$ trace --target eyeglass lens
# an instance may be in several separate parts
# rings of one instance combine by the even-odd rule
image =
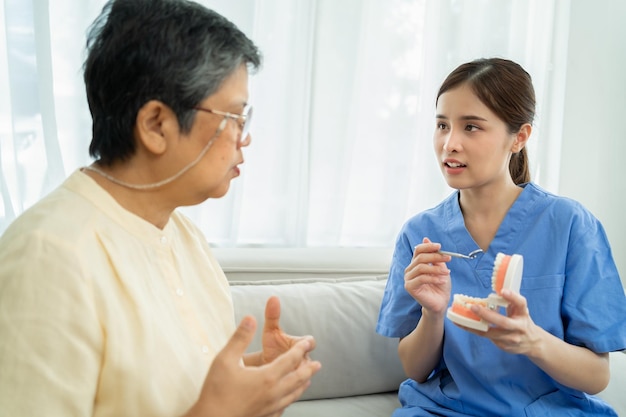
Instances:
[[[244,141],[245,141],[250,131],[250,128],[253,110],[252,106],[250,106],[244,111],[245,119],[245,120],[242,127],[241,139],[239,140]]]

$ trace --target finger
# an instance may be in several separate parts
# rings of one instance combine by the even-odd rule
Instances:
[[[280,301],[278,297],[272,295],[267,301],[265,311],[265,317],[264,330],[275,330],[280,329],[279,323],[281,311]]]
[[[308,381],[307,382],[296,387],[291,389],[278,397],[277,403],[276,407],[284,411],[287,407],[299,399],[302,395],[309,387],[312,382]],[[282,411],[278,415],[278,416],[282,415]],[[274,415],[271,416],[274,417]]]
[[[280,382],[280,390],[282,390],[282,395],[287,404],[297,400],[310,385],[312,377],[321,369],[321,364],[316,361],[307,361],[302,363],[299,367],[282,378]]]
[[[494,324],[500,318],[506,318],[499,311],[495,310],[479,305],[472,305],[470,308],[472,312],[473,312],[477,315],[482,319],[490,323],[490,324]]]
[[[434,252],[426,252],[416,255],[405,269],[405,274],[417,275],[424,274],[444,275],[450,272],[446,263],[451,260],[451,256],[441,254],[436,251]]]
[[[303,394],[311,385],[311,381],[307,381],[307,382],[298,386],[298,387],[287,394],[282,398],[279,404],[285,408],[299,399]]]
[[[502,314],[497,310],[492,310],[488,308],[481,306],[477,305],[473,305],[471,308],[472,311],[484,320],[489,323],[491,329],[497,328],[507,330],[509,331],[514,329],[515,325],[513,321],[508,317]]]
[[[450,271],[445,262],[439,262],[442,260],[439,258],[445,255],[433,254],[421,255],[418,259],[413,261],[407,268],[404,275],[410,275],[410,277],[425,276],[431,276],[435,277],[448,276]],[[435,262],[429,262],[431,261],[437,261]]]
[[[426,237],[425,237],[422,242],[414,247],[414,256],[421,253],[429,253],[436,252],[441,249],[441,244],[432,242]]]
[[[281,378],[298,367],[299,367],[302,362],[307,360],[308,353],[312,351],[314,344],[310,336],[299,341],[288,350],[272,362],[272,366],[278,371]]]
[[[519,293],[512,291],[508,289],[504,289],[501,293],[502,297],[509,302],[509,310],[523,312],[527,312],[527,302],[526,298]]]
[[[413,250],[413,254],[412,259],[415,259],[417,255],[423,251],[424,251],[424,249],[430,242],[430,240],[426,237],[424,237],[421,244],[414,246]]]
[[[254,336],[256,329],[256,319],[252,316],[245,316],[241,321],[234,333],[220,353],[223,356],[228,356],[231,360],[238,361],[243,357]]]
[[[292,346],[296,344],[302,340],[307,339],[311,345],[310,351],[313,351],[316,347],[316,342],[313,336],[311,335],[297,336],[285,335],[290,341],[289,346]]]
[[[284,370],[280,369],[277,361],[269,365],[265,365],[265,367],[272,367],[272,372],[276,372],[276,379],[277,383],[271,389],[271,396],[277,399],[278,401],[274,409],[281,409],[285,408],[293,402],[297,400],[310,385],[311,379],[321,368],[321,364],[318,361],[304,360],[297,365],[285,373]]]
[[[448,262],[453,258],[449,255],[440,253],[441,247],[441,243],[434,243],[429,241],[428,243],[423,243],[415,246],[412,260],[412,263],[421,264],[437,264],[442,265],[446,262]]]

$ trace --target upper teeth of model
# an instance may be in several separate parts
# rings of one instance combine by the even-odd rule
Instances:
[[[460,167],[464,165],[460,163],[448,162],[447,164],[451,167]]]

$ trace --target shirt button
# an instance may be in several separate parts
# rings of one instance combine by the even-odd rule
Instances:
[[[162,236],[160,239],[161,244],[167,244],[167,238],[166,236]]]
[[[179,296],[183,296],[184,295],[184,291],[180,288],[177,288],[176,290],[176,294]]]
[[[208,354],[209,350],[208,346],[204,345],[201,347],[202,353],[207,354]]]

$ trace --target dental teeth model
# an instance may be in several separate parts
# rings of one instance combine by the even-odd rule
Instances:
[[[447,317],[452,321],[460,325],[482,331],[487,331],[489,324],[471,311],[471,306],[475,304],[480,305],[495,310],[500,307],[507,307],[509,303],[500,295],[503,289],[508,289],[519,293],[523,270],[523,257],[520,255],[506,255],[498,252],[494,262],[492,278],[492,288],[494,292],[484,299],[472,297],[460,294],[454,294],[453,298],[453,302],[447,313]]]

